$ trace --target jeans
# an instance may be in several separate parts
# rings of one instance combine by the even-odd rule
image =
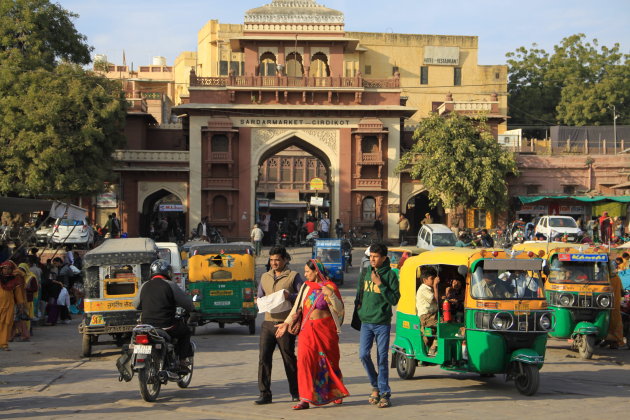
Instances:
[[[390,335],[391,325],[385,325],[362,323],[360,333],[360,340],[359,357],[368,375],[369,380],[373,388],[378,389],[381,396],[389,396],[391,392],[388,381],[388,362]],[[374,340],[376,340],[377,352],[378,374],[376,371],[370,353]]]
[[[255,254],[256,256],[260,256],[261,253],[262,241],[253,241],[255,249]]]

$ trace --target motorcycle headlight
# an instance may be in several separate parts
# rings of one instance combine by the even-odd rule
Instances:
[[[561,294],[558,300],[560,305],[563,306],[572,306],[574,301],[574,296],[570,294]]]
[[[511,328],[513,324],[513,318],[511,314],[506,312],[502,312],[496,314],[492,322],[493,329],[502,330],[507,330]]]
[[[540,319],[539,320],[539,324],[542,329],[546,331],[548,331],[551,329],[552,325],[551,319],[550,315],[545,313],[546,314],[541,315]]]
[[[612,302],[611,295],[606,294],[602,294],[597,297],[597,302],[599,306],[603,308],[609,308]]]

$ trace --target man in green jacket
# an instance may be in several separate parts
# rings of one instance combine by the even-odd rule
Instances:
[[[392,313],[392,307],[396,305],[400,297],[398,276],[390,269],[390,262],[387,256],[388,250],[386,244],[377,243],[370,246],[370,261],[371,269],[365,272],[359,280],[357,295],[357,301],[361,301],[358,313],[361,323],[359,356],[368,375],[372,388],[369,402],[381,408],[391,407],[390,399],[391,391],[388,381],[388,360]],[[370,354],[374,341],[376,341],[377,353],[378,373],[376,370]]]

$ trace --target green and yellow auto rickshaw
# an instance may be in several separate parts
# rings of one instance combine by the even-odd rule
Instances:
[[[474,372],[484,375],[503,373],[515,381],[517,390],[526,396],[535,394],[539,385],[539,371],[544,361],[547,334],[552,328],[553,320],[544,297],[542,281],[543,260],[524,253],[514,254],[498,251],[478,250],[463,248],[443,248],[438,250],[428,251],[407,259],[400,272],[400,299],[397,310],[396,337],[393,346],[392,368],[396,368],[400,377],[407,380],[413,377],[417,366],[437,365],[446,370],[458,372]],[[416,309],[416,293],[421,284],[421,271],[428,267],[433,267],[441,279],[439,287],[438,323],[436,327],[422,328]],[[444,299],[446,288],[452,286],[455,279],[463,288],[458,295],[464,300],[453,306],[450,299],[446,305]],[[430,340],[437,340],[437,352],[431,357],[423,336]]]
[[[241,243],[209,244],[193,246],[189,249],[187,289],[192,296],[196,296],[195,301],[197,324],[201,325],[211,322],[217,322],[220,328],[224,328],[226,323],[236,323],[248,326],[249,334],[255,334],[257,310],[254,299],[256,294],[257,288],[255,277],[255,265],[254,250],[251,243]]]
[[[550,268],[545,287],[548,304],[555,316],[556,324],[550,336],[563,339],[569,339],[573,350],[577,350],[583,359],[592,359],[596,343],[607,336],[609,327],[611,311],[613,307],[613,292],[610,282],[608,250],[601,248],[594,248],[589,246],[563,243],[539,243],[533,242],[522,244],[515,248],[545,255]]]
[[[84,282],[85,295],[84,304],[84,317],[79,327],[79,331],[82,335],[82,354],[86,357],[91,355],[93,346],[113,343],[120,346],[129,338],[133,329],[137,324],[139,312],[134,308],[132,303],[142,283],[150,279],[150,264],[158,258],[158,248],[153,240],[145,238],[126,238],[124,239],[109,239],[96,248],[86,253],[83,258]],[[99,341],[99,336],[112,335],[113,341]]]

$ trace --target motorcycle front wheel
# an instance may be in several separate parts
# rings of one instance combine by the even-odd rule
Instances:
[[[151,356],[146,359],[144,368],[139,370],[138,375],[141,397],[148,402],[153,402],[158,398],[161,388],[161,383],[158,376],[159,367],[157,361],[154,356]]]

